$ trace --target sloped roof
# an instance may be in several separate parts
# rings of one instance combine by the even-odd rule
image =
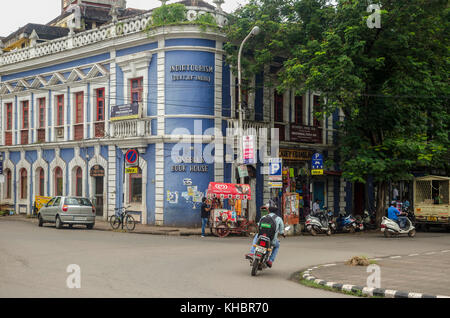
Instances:
[[[214,10],[215,8],[216,7],[202,0],[183,0],[179,2],[177,2],[186,6],[190,6],[203,7]]]
[[[45,25],[39,24],[29,23],[24,26],[20,28],[16,31],[1,40],[5,42],[9,41],[20,35],[25,33],[29,35],[35,30],[38,35],[40,39],[50,40],[66,36],[69,32],[69,29],[65,28]]]

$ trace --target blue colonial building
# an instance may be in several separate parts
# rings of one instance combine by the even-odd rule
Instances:
[[[236,136],[237,118],[237,91],[236,78],[225,63],[223,45],[227,40],[220,27],[227,23],[227,18],[221,7],[222,1],[214,1],[216,7],[203,1],[181,1],[186,7],[186,19],[193,22],[201,14],[211,14],[215,19],[219,28],[203,28],[195,24],[167,25],[146,30],[154,11],[127,9],[125,1],[90,0],[86,1],[64,1],[61,15],[47,25],[29,25],[2,40],[0,54],[0,151],[3,155],[3,176],[0,180],[0,202],[10,206],[17,213],[31,213],[35,196],[74,195],[95,198],[98,216],[106,219],[116,207],[129,206],[140,223],[173,226],[194,226],[200,224],[199,204],[210,182],[236,182],[238,178],[236,156],[226,152],[226,129]],[[320,95],[314,92],[298,97],[289,91],[279,95],[273,88],[265,87],[263,72],[250,83],[255,89],[245,94],[246,110],[243,126],[258,135],[264,128],[280,128],[280,156],[292,181],[309,170],[312,153],[319,152],[330,158],[334,158],[336,138],[335,130],[339,112],[321,121],[315,120],[313,108]],[[298,189],[312,194],[308,199],[320,198],[323,204],[337,211],[350,208],[354,200],[352,185],[345,182],[336,171],[328,171],[303,188],[298,180]],[[270,195],[266,165],[260,162],[251,167],[246,182],[252,186],[253,196],[251,202],[246,202],[250,218],[256,218],[258,208]],[[125,155],[129,149],[136,149],[140,157],[135,164],[128,164]],[[237,148],[233,140],[231,148]]]

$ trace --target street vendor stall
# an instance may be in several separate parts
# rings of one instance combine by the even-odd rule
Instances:
[[[231,233],[250,235],[256,232],[257,228],[254,222],[247,219],[242,213],[242,209],[236,209],[236,206],[240,206],[236,201],[243,200],[251,200],[251,189],[249,185],[245,184],[235,184],[210,182],[206,195],[209,200],[229,200],[230,209],[218,208],[216,203],[212,208],[210,215],[210,229],[212,234],[223,238]]]

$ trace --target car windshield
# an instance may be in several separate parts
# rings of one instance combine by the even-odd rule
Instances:
[[[92,206],[92,205],[89,199],[83,198],[78,198],[70,197],[65,199],[65,203],[66,205],[70,205],[75,206],[73,205],[88,206]]]

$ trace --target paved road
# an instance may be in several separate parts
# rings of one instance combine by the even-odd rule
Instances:
[[[193,298],[220,297],[348,297],[344,295],[304,287],[289,280],[290,274],[313,265],[346,260],[355,255],[374,257],[429,251],[449,247],[450,233],[420,233],[413,239],[406,237],[388,240],[379,234],[320,236],[316,237],[304,236],[282,239],[281,249],[273,268],[264,271],[257,277],[250,277],[250,267],[242,257],[249,250],[250,239],[241,237],[230,237],[223,239],[212,237],[203,238],[196,236],[183,237],[134,234],[88,230],[84,228],[57,230],[50,225],[40,228],[30,222],[0,218],[0,297],[189,297]],[[81,266],[81,289],[68,289],[66,285],[67,274],[66,269],[71,263]]]

